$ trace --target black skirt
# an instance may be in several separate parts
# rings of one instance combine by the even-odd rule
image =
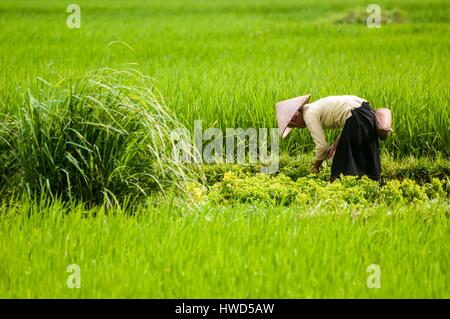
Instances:
[[[361,106],[351,111],[352,115],[346,121],[340,137],[332,163],[331,172],[331,181],[335,180],[341,174],[346,175],[367,176],[372,179],[379,181],[381,168],[380,161],[379,141],[375,125],[375,114],[368,102],[363,102]]]

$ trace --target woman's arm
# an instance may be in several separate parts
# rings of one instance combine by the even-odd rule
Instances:
[[[326,141],[325,134],[320,121],[316,115],[315,115],[308,117],[310,118],[305,118],[306,125],[308,129],[315,144],[315,160],[322,162],[327,159],[327,153],[329,146]]]
[[[330,147],[328,150],[327,155],[327,159],[329,159],[333,158],[334,155],[336,151],[337,145],[338,145],[341,134],[339,134],[339,135],[335,141]]]
[[[315,144],[315,160],[311,168],[311,173],[319,173],[321,165],[322,165],[323,161],[327,159],[327,155],[328,147],[322,125],[317,114],[315,113],[309,113],[308,117],[304,117],[306,125],[310,133]]]
[[[328,150],[327,157],[327,159],[331,159],[334,155],[340,138],[340,133],[339,135],[335,141],[330,147]],[[312,168],[312,172],[315,173],[319,173],[320,171],[321,166],[324,160],[315,160],[315,161]]]

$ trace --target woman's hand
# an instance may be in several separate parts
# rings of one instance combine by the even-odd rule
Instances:
[[[333,158],[335,154],[337,148],[338,142],[339,144],[340,135],[339,135],[335,142],[329,147],[327,154],[327,159],[329,160]]]
[[[313,165],[311,169],[311,173],[319,174],[318,173],[320,172],[321,166],[323,161],[320,160],[316,160]]]
[[[336,146],[336,144],[332,144],[329,148],[327,154],[327,159],[329,160],[333,158],[336,151],[337,144]]]

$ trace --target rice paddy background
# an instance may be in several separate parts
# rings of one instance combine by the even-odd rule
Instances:
[[[233,1],[77,1],[81,8],[81,29],[67,29],[67,3],[63,1],[4,1],[0,3],[0,163],[2,200],[0,211],[0,297],[101,297],[176,298],[203,297],[242,298],[376,297],[448,298],[449,214],[448,204],[450,125],[448,77],[449,69],[449,1],[377,1],[385,18],[380,29],[368,29],[365,24],[367,1]],[[412,178],[420,184],[436,177],[443,180],[448,195],[411,204],[404,203],[356,206],[341,198],[333,208],[321,202],[286,206],[249,203],[230,205],[185,197],[176,192],[164,197],[153,193],[136,209],[127,211],[126,200],[111,201],[92,207],[77,199],[68,203],[44,193],[31,198],[26,186],[31,180],[48,189],[42,176],[52,176],[52,170],[33,170],[37,157],[56,170],[67,164],[56,152],[25,152],[27,139],[18,144],[17,136],[33,138],[29,132],[48,132],[40,141],[54,142],[62,137],[48,125],[31,131],[17,124],[25,106],[29,105],[28,89],[46,105],[45,82],[51,83],[57,93],[75,85],[79,79],[106,67],[117,69],[132,68],[152,78],[149,88],[157,95],[156,101],[167,108],[184,125],[192,130],[195,119],[203,120],[203,127],[276,127],[274,102],[311,92],[313,100],[327,95],[354,94],[368,99],[374,108],[386,106],[393,110],[395,135],[382,145],[385,163],[394,167],[385,176],[389,179]],[[297,130],[280,146],[291,164],[300,154],[303,158],[292,170],[307,172],[313,145],[308,133]],[[382,270],[382,289],[368,289],[366,266],[378,263]],[[81,266],[82,289],[68,289],[66,266],[73,263]],[[109,160],[93,158],[100,168],[92,174],[89,183],[97,183],[108,171],[104,167],[117,168],[113,151]],[[93,166],[86,162],[85,168],[69,172],[77,180]],[[111,139],[102,150],[107,151],[121,143]],[[125,195],[128,184],[114,190]],[[203,183],[202,196],[213,185]],[[125,179],[138,186],[144,180]],[[220,180],[229,168],[220,168]],[[142,82],[127,82],[132,89]],[[108,116],[98,116],[108,125]]]

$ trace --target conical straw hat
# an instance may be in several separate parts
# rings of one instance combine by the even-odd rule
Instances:
[[[284,138],[288,135],[291,130],[288,126],[291,120],[297,111],[310,100],[311,94],[307,95],[301,96],[286,100],[282,101],[276,103],[276,113],[279,131],[280,137]]]

